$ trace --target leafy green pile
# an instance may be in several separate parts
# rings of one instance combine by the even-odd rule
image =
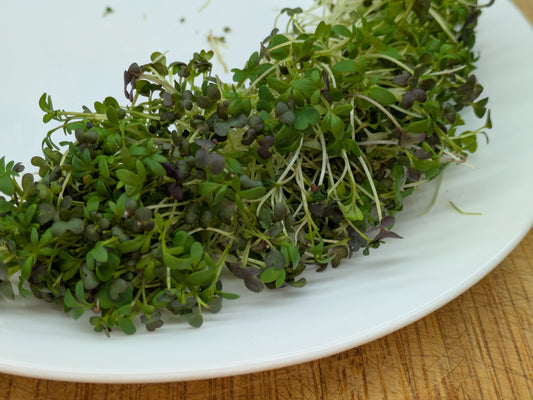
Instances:
[[[0,189],[8,198],[0,198],[1,255],[0,268],[0,296],[14,298],[11,276],[19,271],[19,293],[59,304],[75,319],[90,310],[93,329],[108,332],[116,326],[128,334],[134,333],[137,318],[151,331],[161,326],[167,310],[194,326],[201,326],[204,311],[217,312],[223,300],[238,297],[223,291],[220,275],[226,267],[252,291],[304,285],[303,270],[312,265],[335,267],[360,249],[365,255],[388,239],[400,237],[390,229],[405,199],[417,186],[438,176],[448,164],[463,162],[477,148],[477,135],[490,126],[490,117],[480,130],[461,132],[461,110],[471,107],[479,118],[485,116],[487,99],[478,100],[483,88],[475,79],[474,29],[481,9],[468,1],[438,0],[317,1],[312,10],[283,9],[289,20],[286,34],[274,30],[241,69],[233,69],[233,83],[225,83],[212,74],[212,52],[200,51],[188,62],[168,62],[162,53],[154,53],[146,65],[132,64],[124,74],[125,94],[131,104],[123,106],[112,97],[76,113],[55,109],[46,93],[39,101],[46,122],[60,123],[43,140],[43,154],[32,159],[39,175],[21,174],[23,166],[0,159]],[[60,130],[75,137],[58,145],[53,140],[53,132]]]

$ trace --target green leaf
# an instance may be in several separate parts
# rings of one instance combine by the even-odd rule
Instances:
[[[343,104],[333,108],[333,111],[335,115],[340,116],[348,116],[353,109],[353,106],[350,104]]]
[[[278,288],[282,286],[285,281],[286,277],[286,273],[285,269],[280,270],[280,272],[281,272],[275,282],[275,286]]]
[[[11,282],[7,280],[3,281],[0,281],[0,299],[3,298],[10,300],[14,300],[15,298],[14,291]]]
[[[342,141],[342,147],[346,150],[348,154],[352,154],[356,156],[356,157],[360,157],[361,155],[361,150],[357,142],[351,138],[347,137],[345,137]]]
[[[269,48],[270,52],[269,51],[270,57],[276,60],[283,60],[289,56],[290,45],[288,44],[289,40],[286,36],[279,34],[273,37],[270,42]]]
[[[359,72],[360,68],[360,64],[353,60],[349,59],[345,59],[338,62],[332,66],[332,70],[335,72],[340,73],[352,73]]]
[[[100,200],[98,196],[94,196],[94,195],[87,200],[86,205],[86,209],[88,214],[89,214],[94,211],[94,212],[98,211]]]
[[[487,114],[487,116],[486,125],[485,125],[487,129],[492,129],[492,123],[490,109]]]
[[[34,266],[36,261],[36,257],[34,255],[27,257],[24,261],[21,267],[21,276],[23,280],[28,280],[31,274],[33,266]]]
[[[66,223],[66,230],[68,230],[77,235],[80,235],[84,230],[85,229],[83,221],[79,218],[72,218],[71,220]]]
[[[99,279],[103,282],[105,282],[109,281],[112,277],[114,273],[115,269],[116,266],[108,260],[108,262],[97,265],[95,270],[98,278]],[[115,258],[116,256],[119,261],[121,260],[115,255],[114,254],[114,253],[110,253],[110,257],[113,254]]]
[[[148,158],[144,160],[144,162],[152,174],[156,176],[166,176],[166,171],[159,161],[158,163],[155,159],[150,158]]]
[[[354,204],[341,204],[340,207],[341,210],[347,220],[355,222],[364,220],[364,216],[360,209]]]
[[[260,280],[265,283],[268,283],[275,282],[276,287],[280,287],[283,283],[284,282],[286,277],[286,273],[285,269],[276,269],[275,267],[271,267],[266,269],[262,272],[260,276]]]
[[[121,331],[128,335],[132,335],[136,333],[136,328],[132,321],[130,319],[120,316],[117,320],[117,324]]]
[[[37,204],[31,204],[26,210],[24,214],[24,218],[27,224],[31,224],[32,221],[34,216],[35,216],[37,209]]]
[[[70,311],[69,309],[69,315],[70,315],[72,319],[76,320],[80,318],[85,312],[88,309],[85,307],[80,307],[76,308],[72,308]]]
[[[101,177],[106,179],[110,177],[109,169],[108,167],[108,163],[105,157],[104,158],[103,156],[99,158],[98,163],[99,172]]]
[[[372,86],[368,91],[368,95],[369,97],[383,105],[387,105],[396,103],[396,97],[388,90],[382,87],[378,86]]]
[[[108,106],[106,110],[106,114],[108,121],[112,123],[114,125],[118,125],[119,123],[119,117],[117,112],[115,108],[111,106]]]
[[[296,14],[302,13],[303,11],[301,7],[291,8],[285,7],[287,8],[283,8],[280,12],[280,14],[285,13],[289,16],[292,16]]]
[[[244,99],[240,97],[238,97],[232,101],[228,107],[228,113],[232,115],[235,115],[244,114],[245,116],[249,114],[252,106],[250,99]]]
[[[267,81],[268,87],[276,91],[281,94],[282,93],[286,92],[289,88],[290,87],[288,83],[284,81],[278,79],[272,76],[267,76]]]
[[[25,199],[26,198],[30,196],[36,192],[36,186],[34,182],[33,175],[28,173],[23,175],[21,183],[23,190]]]
[[[47,100],[47,93],[43,93],[40,98],[39,101],[39,106],[42,111],[46,113],[46,112],[50,111]],[[50,98],[48,95],[48,99]]]
[[[178,270],[186,270],[191,269],[192,263],[192,258],[179,258],[172,255],[165,250],[163,253],[163,262],[165,266],[171,269]]]
[[[388,46],[385,51],[380,51],[377,53],[382,54],[383,54],[399,60],[402,60],[403,57],[402,56],[398,50],[394,47],[392,46]]]
[[[321,124],[321,128],[322,132],[326,132],[330,130],[331,123],[331,119],[333,114],[332,112],[327,112],[323,118]]]
[[[297,120],[296,114],[292,111],[286,111],[286,112],[281,115],[280,114],[279,121],[283,123],[283,124],[290,125],[294,124]]]
[[[200,182],[198,185],[198,192],[200,196],[204,196],[214,192],[218,190],[221,186],[219,183],[213,182]]]
[[[404,128],[408,131],[414,133],[423,133],[428,132],[431,128],[432,124],[432,120],[430,119],[425,119],[423,120],[417,121],[410,124],[406,127]]]
[[[212,269],[208,269],[204,270],[198,271],[189,274],[186,279],[185,282],[188,287],[194,287],[203,286],[211,283],[216,276],[216,270]]]
[[[352,35],[352,33],[346,26],[337,24],[332,27],[332,31],[341,36],[347,37],[351,37]]]
[[[313,81],[309,79],[303,78],[302,79],[298,79],[291,81],[290,85],[293,89],[301,91],[305,96],[310,96],[312,92],[316,89]]]
[[[203,256],[204,252],[202,244],[199,242],[194,242],[191,247],[189,253],[192,260],[192,264],[194,265],[198,264],[201,260]]]
[[[49,228],[42,232],[41,233],[41,234],[39,242],[39,247],[41,247],[45,246],[51,242],[53,238],[53,235],[50,228]]]
[[[203,319],[202,314],[197,311],[195,312],[188,313],[182,314],[180,314],[180,318],[186,322],[192,327],[199,328],[203,323]]]
[[[134,161],[131,153],[128,147],[125,146],[120,149],[120,158],[122,162],[126,168],[131,168],[131,170],[134,166]]]
[[[0,281],[2,281],[7,280],[9,275],[8,272],[8,268],[1,258],[0,259]]]
[[[288,246],[288,250],[289,256],[294,268],[296,268],[297,267],[299,263],[301,258],[298,248],[294,245],[293,246],[292,244]]]
[[[69,308],[77,308],[81,305],[72,294],[69,288],[67,290],[65,293],[63,300],[64,305],[68,307]]]
[[[323,40],[327,39],[330,34],[332,30],[332,29],[331,25],[327,24],[323,21],[321,21],[317,26],[315,30],[315,35],[319,40]]]
[[[44,115],[42,119],[43,121],[43,123],[47,123],[51,121],[54,117],[54,113],[48,113]]]
[[[82,303],[86,303],[83,283],[80,279],[80,281],[78,281],[75,287],[75,293],[78,301]]]
[[[37,229],[34,227],[33,226],[30,230],[30,243],[36,245],[39,240],[39,235]]]
[[[116,245],[116,248],[120,254],[123,254],[133,252],[139,250],[143,245],[147,239],[144,235],[142,236],[136,236],[135,238],[121,242]]]
[[[262,197],[266,194],[266,188],[263,186],[253,188],[249,189],[239,192],[239,194],[242,199],[251,200],[256,200]]]
[[[310,125],[317,124],[320,118],[320,115],[316,108],[311,106],[307,106],[302,110],[296,111],[296,121],[294,124],[294,128],[300,130],[305,130]]]
[[[99,243],[96,243],[91,251],[89,251],[88,256],[92,257],[94,260],[99,262],[104,263],[108,260],[108,253],[106,249],[103,245],[102,242],[97,242]]]
[[[269,283],[275,281],[280,275],[280,270],[274,267],[270,267],[266,269],[261,273],[260,280],[265,283]]]
[[[238,174],[242,174],[244,171],[242,164],[237,160],[233,158],[229,157],[225,157],[225,161],[228,168],[231,171]]]
[[[275,102],[276,99],[266,84],[263,84],[259,87],[258,91],[259,99],[263,100],[267,102],[271,103]],[[287,86],[289,85],[285,86],[285,90],[289,87]],[[268,84],[268,80],[267,78],[267,82]]]
[[[476,116],[479,118],[483,118],[487,110],[487,108],[486,107],[489,99],[487,98],[483,98],[485,99],[480,100],[472,105],[474,111]]]
[[[13,195],[15,191],[15,187],[11,177],[8,173],[3,173],[1,174],[0,175],[0,191],[9,196]]]
[[[339,141],[343,139],[345,131],[345,128],[344,123],[341,118],[334,114],[331,114],[331,122],[330,129],[335,138]]]
[[[9,202],[5,200],[6,199],[0,197],[0,213],[6,213],[11,211],[13,207],[13,205]]]
[[[234,82],[240,82],[244,81],[247,77],[247,71],[241,70],[237,68],[235,68],[230,71],[233,72],[233,78],[232,78]]]
[[[33,295],[31,291],[28,291],[24,286],[24,282],[26,281],[20,277],[19,276],[18,290],[21,296],[28,298],[32,296]]]
[[[402,199],[401,192],[401,185],[402,185],[405,174],[404,169],[401,165],[397,164],[395,164],[392,171],[393,181],[393,189],[397,200],[401,200]]]
[[[119,169],[116,173],[117,176],[124,184],[135,187],[140,186],[142,183],[138,175],[128,170],[124,169]]]
[[[218,204],[222,199],[226,193],[228,186],[221,186],[219,190],[216,193],[213,200],[213,204]]]
[[[146,173],[146,169],[143,162],[139,159],[137,159],[136,162],[136,168],[138,177],[138,181],[139,179],[141,185],[146,181],[146,177],[147,177]]]
[[[87,165],[78,157],[77,156],[73,156],[71,162],[72,166],[77,173],[81,175],[87,174],[86,173],[87,169]]]
[[[225,292],[220,292],[219,294],[223,299],[234,300],[238,299],[241,297],[237,294]]]
[[[420,160],[415,157],[411,157],[411,161],[417,170],[428,173],[427,172],[434,169],[439,167],[440,163],[439,158],[434,158],[436,159],[431,158],[426,160]]]
[[[125,315],[129,313],[133,310],[133,305],[131,304],[126,304],[122,306],[121,306],[116,309],[116,311],[118,314]]]
[[[40,247],[39,252],[39,254],[48,257],[53,257],[59,254],[59,249],[50,247]]]
[[[125,280],[121,278],[117,278],[110,283],[108,291],[110,299],[114,301],[118,301],[124,293],[126,293],[130,287],[130,285]]]

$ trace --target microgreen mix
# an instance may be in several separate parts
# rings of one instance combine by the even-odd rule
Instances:
[[[55,108],[47,93],[38,100],[46,122],[57,124],[43,139],[42,154],[30,160],[39,174],[24,173],[22,164],[0,159],[0,243],[0,297],[14,299],[14,285],[22,296],[33,296],[62,306],[74,319],[88,312],[94,329],[108,333],[117,327],[130,335],[141,322],[151,332],[174,315],[198,328],[207,312],[219,312],[223,300],[239,297],[223,290],[220,273],[226,268],[252,292],[305,284],[304,269],[334,267],[357,252],[367,255],[386,240],[401,237],[392,230],[395,215],[403,209],[403,200],[420,185],[437,177],[448,164],[462,163],[477,147],[477,136],[491,126],[482,89],[473,73],[477,60],[474,29],[482,7],[465,0],[320,0],[307,11],[292,7],[281,10],[288,22],[286,29],[272,31],[242,68],[233,69],[233,82],[223,82],[212,69],[212,51],[198,51],[189,62],[168,62],[164,54],[156,52],[146,64],[132,63],[124,73],[124,99],[105,98],[75,113]],[[470,107],[479,118],[486,117],[486,124],[476,131],[462,130],[461,110]],[[60,131],[66,133],[67,141],[57,141]]]

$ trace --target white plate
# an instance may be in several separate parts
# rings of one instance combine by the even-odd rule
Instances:
[[[479,169],[458,166],[447,170],[437,204],[428,214],[420,215],[435,190],[429,186],[410,199],[405,211],[398,219],[396,229],[405,239],[392,241],[368,257],[357,256],[334,271],[308,274],[307,287],[252,295],[235,283],[225,286],[243,293],[241,300],[226,302],[221,313],[207,317],[202,328],[194,330],[181,323],[169,323],[153,334],[141,330],[131,338],[115,332],[110,338],[94,333],[84,321],[73,321],[56,308],[32,299],[1,303],[0,331],[0,372],[54,379],[97,382],[146,382],[186,380],[224,376],[275,368],[328,356],[378,338],[419,319],[447,303],[481,279],[513,249],[533,225],[533,171],[531,167],[533,91],[533,32],[525,20],[509,1],[499,0],[480,20],[478,47],[482,54],[478,76],[490,98],[494,125],[489,146],[481,145],[478,153],[469,160]],[[222,49],[229,65],[240,66],[271,28],[275,16],[274,5],[283,6],[286,1],[259,2],[214,0],[199,14],[196,8],[186,13],[177,0],[158,0],[149,4],[139,1],[104,1],[79,2],[63,1],[3,2],[0,6],[0,42],[2,90],[0,96],[2,154],[25,162],[39,151],[40,141],[47,127],[41,126],[37,100],[43,91],[51,93],[56,105],[78,111],[83,104],[111,95],[122,100],[122,71],[132,61],[144,62],[152,50],[170,51],[169,58],[187,60],[191,52],[205,46],[205,32],[220,35],[227,24],[232,31],[226,35],[229,49]],[[482,216],[459,215],[448,203],[450,199],[465,211],[482,212]],[[115,12],[102,18],[106,6],[111,6]]]

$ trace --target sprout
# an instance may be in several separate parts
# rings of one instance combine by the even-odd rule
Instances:
[[[299,8],[283,8],[290,20],[288,32],[273,31],[241,68],[232,69],[234,83],[222,83],[212,71],[213,52],[197,51],[189,61],[168,62],[163,54],[154,52],[146,64],[132,63],[124,73],[125,106],[110,96],[94,103],[94,111],[72,112],[56,109],[47,93],[38,100],[46,121],[58,123],[44,138],[42,155],[31,158],[39,176],[23,173],[23,165],[0,159],[0,226],[2,234],[0,269],[0,298],[14,298],[10,277],[20,271],[20,292],[60,305],[75,319],[90,311],[89,322],[96,331],[108,334],[116,328],[127,334],[135,333],[138,319],[149,332],[161,327],[169,312],[195,328],[202,325],[206,312],[219,312],[223,300],[239,297],[222,289],[223,269],[227,269],[252,292],[306,284],[301,274],[313,264],[320,270],[342,266],[342,261],[359,251],[366,255],[386,241],[401,238],[393,230],[393,216],[403,209],[403,201],[418,185],[439,175],[450,161],[463,162],[477,147],[476,137],[491,127],[490,113],[483,128],[462,134],[460,112],[469,106],[480,119],[487,113],[487,98],[478,99],[484,89],[474,76],[473,30],[479,15],[470,3],[415,1],[413,7],[389,7],[388,3],[348,0],[320,2],[324,18],[311,30],[303,32],[315,16]],[[52,134],[60,129],[71,136],[71,142],[54,143]],[[364,30],[360,27],[359,13],[364,13]]]

